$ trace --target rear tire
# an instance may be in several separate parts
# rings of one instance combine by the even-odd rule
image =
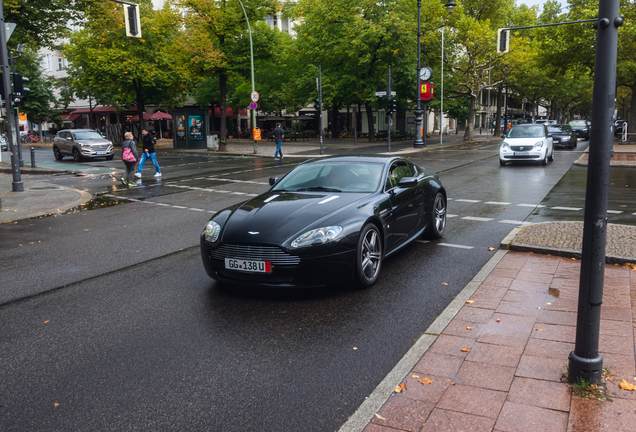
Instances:
[[[54,145],[53,150],[55,159],[59,161],[63,159],[63,156],[59,150],[59,148],[55,146]]]
[[[438,192],[434,199],[432,208],[428,215],[428,221],[425,236],[431,239],[438,239],[442,237],[445,231],[446,223],[446,199],[442,193]]]
[[[113,160],[114,155],[109,155],[111,156],[107,156],[106,159],[106,160],[111,161],[109,160]]]
[[[551,154],[549,158],[549,161],[553,161],[554,159],[554,146],[551,153]]]
[[[383,257],[382,248],[382,242],[379,230],[373,223],[367,223],[362,230],[358,242],[356,254],[356,272],[358,280],[361,286],[365,288],[371,286],[376,282],[380,272]]]

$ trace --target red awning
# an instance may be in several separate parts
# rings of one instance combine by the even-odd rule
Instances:
[[[99,106],[93,108],[93,113],[113,112],[117,109],[116,107],[108,106]],[[84,108],[73,111],[72,114],[86,114],[91,112],[90,108]]]
[[[233,118],[234,114],[232,108],[226,108],[226,118]],[[215,107],[215,118],[220,118],[220,107]],[[237,112],[241,115],[247,115],[246,109],[242,109]],[[208,113],[211,114],[211,110],[209,108]]]
[[[65,114],[61,115],[62,120],[66,121],[71,122],[80,117],[80,114],[68,113],[70,114]]]

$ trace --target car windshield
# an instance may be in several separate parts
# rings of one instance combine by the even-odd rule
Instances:
[[[536,126],[513,126],[510,131],[508,137],[511,138],[539,138],[544,137],[544,125],[538,125]]]
[[[552,125],[548,126],[548,131],[552,133],[568,133],[570,132],[570,128],[566,125]]]
[[[80,132],[75,132],[74,131],[73,136],[75,140],[87,140],[100,139],[104,139],[99,133],[92,131],[82,131]]]
[[[274,186],[273,191],[301,192],[305,191],[328,192],[373,192],[378,188],[384,165],[379,163],[365,162],[356,162],[350,163],[323,161],[324,162],[299,165]]]
[[[569,122],[569,125],[572,126],[587,126],[587,125],[586,121],[582,120],[575,120],[577,121],[573,121]]]

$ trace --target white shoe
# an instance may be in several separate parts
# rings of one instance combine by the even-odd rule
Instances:
[[[135,173],[135,177],[141,178],[143,176],[139,173]]]
[[[163,175],[159,172],[155,174],[154,177],[160,177]]]

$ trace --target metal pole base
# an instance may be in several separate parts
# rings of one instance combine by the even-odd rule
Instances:
[[[573,350],[569,355],[568,382],[573,383],[579,379],[583,379],[591,384],[596,384],[601,383],[602,377],[603,358],[600,354],[595,358],[590,359],[581,357],[579,357]]]
[[[12,182],[12,191],[15,192],[19,192],[24,191],[24,186],[22,181],[17,182],[13,181],[15,182]]]

